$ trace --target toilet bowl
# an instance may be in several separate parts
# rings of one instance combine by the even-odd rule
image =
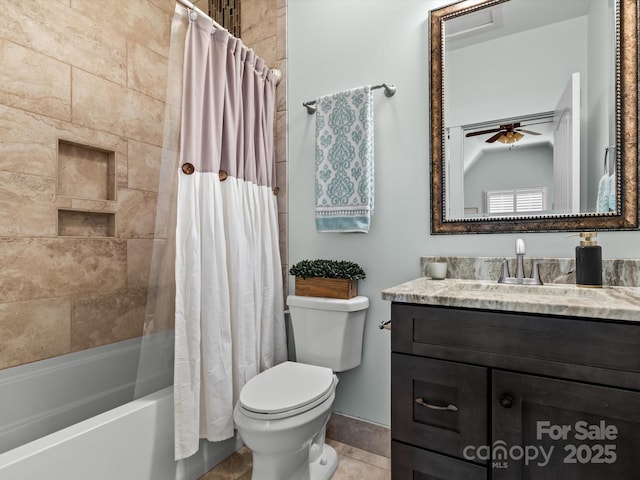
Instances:
[[[234,410],[234,419],[243,441],[253,451],[253,480],[329,480],[337,467],[339,459],[334,449],[324,443],[325,429],[335,397],[337,378],[329,368],[292,362],[285,362],[265,371],[250,380],[241,391],[240,398]]]
[[[298,362],[285,362],[266,370],[249,380],[241,391],[234,412],[234,419],[242,440],[253,452],[253,469],[252,480],[329,480],[336,469],[339,461],[334,449],[325,444],[325,428],[330,415],[338,379],[334,373],[360,366],[365,312],[369,305],[368,298],[361,296],[346,300],[312,297],[288,296],[288,302],[291,312],[291,322]]]

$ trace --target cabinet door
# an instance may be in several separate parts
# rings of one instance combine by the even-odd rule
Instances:
[[[397,442],[392,440],[391,450],[392,454],[392,480],[487,480],[487,468],[424,450]]]
[[[491,458],[492,480],[591,480],[640,478],[640,393],[626,390],[501,371],[494,371],[492,381],[492,453]]]
[[[424,448],[462,458],[465,446],[480,443],[487,443],[488,436],[487,427],[488,421],[487,414],[488,374],[486,368],[401,354],[392,353],[392,413],[391,428],[392,438]],[[476,459],[476,463],[486,464],[486,460]]]

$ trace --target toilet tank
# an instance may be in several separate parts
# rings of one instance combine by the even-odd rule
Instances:
[[[336,372],[348,370],[359,366],[361,362],[364,325],[366,311],[369,305],[368,297],[359,296],[349,299],[339,299],[291,295],[286,298],[290,311],[291,324],[293,332],[297,362],[327,367]]]

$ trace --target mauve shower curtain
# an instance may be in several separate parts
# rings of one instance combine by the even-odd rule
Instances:
[[[176,459],[188,457],[198,450],[199,437],[218,442],[234,435],[233,408],[243,385],[261,371],[285,360],[286,356],[282,278],[279,252],[276,197],[273,192],[275,177],[273,146],[273,121],[275,105],[275,80],[264,62],[238,40],[224,30],[213,30],[211,20],[199,15],[196,20],[191,20],[186,34],[176,233],[176,296],[174,397]]]

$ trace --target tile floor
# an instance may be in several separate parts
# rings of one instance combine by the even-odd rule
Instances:
[[[332,440],[326,442],[335,449],[340,459],[339,467],[331,480],[390,480],[391,476],[390,469],[390,458],[376,455]],[[243,447],[198,480],[250,480],[252,464],[251,452],[248,448]]]

